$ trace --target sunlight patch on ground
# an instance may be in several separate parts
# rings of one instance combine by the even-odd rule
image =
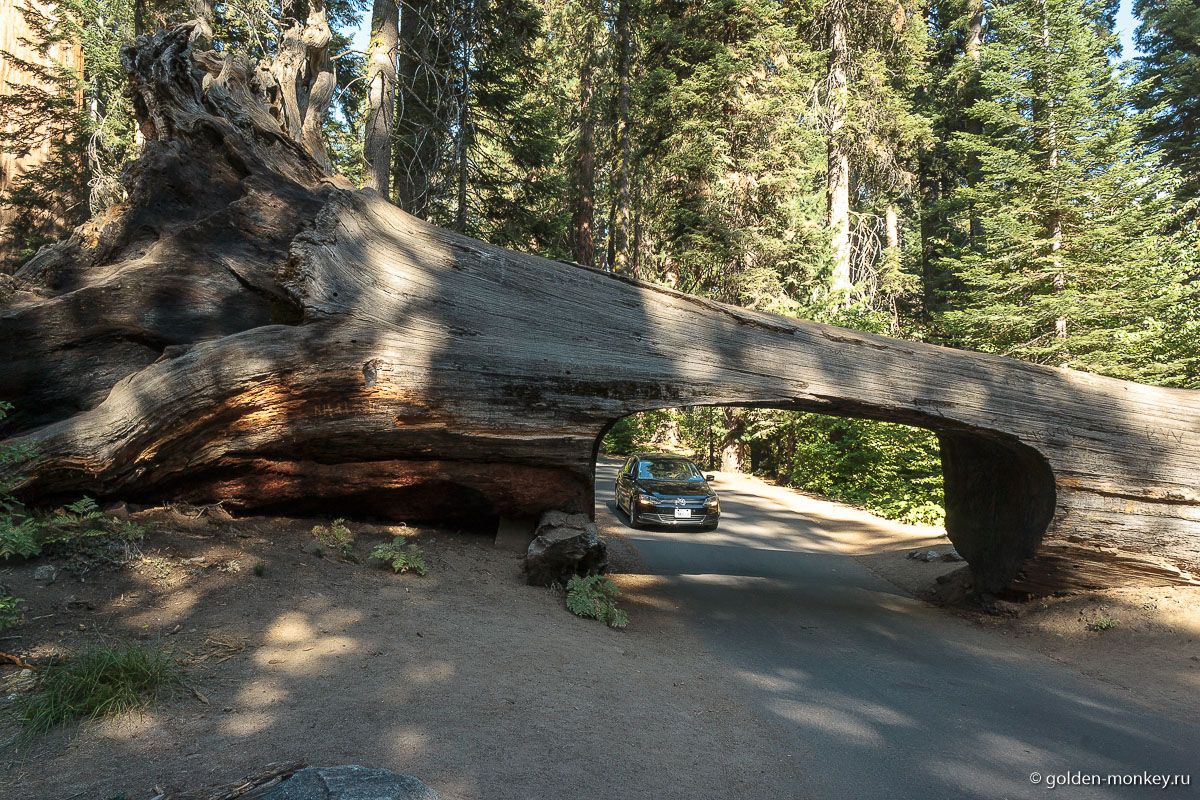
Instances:
[[[800,726],[818,731],[823,735],[830,735],[838,737],[850,745],[879,747],[886,744],[885,738],[870,725],[843,711],[814,703],[805,703],[780,699],[773,708],[783,718]]]

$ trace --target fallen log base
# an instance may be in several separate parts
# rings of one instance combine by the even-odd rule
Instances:
[[[1141,555],[1127,554],[1111,548],[1086,547],[1066,542],[1046,542],[1041,545],[1034,556],[1023,563],[1015,578],[1005,589],[1008,595],[1039,597],[1074,591],[1089,591],[1113,588],[1172,586],[1200,586],[1200,579],[1163,560]]]
[[[942,441],[949,535],[985,591],[1004,589],[1024,569],[1027,583],[1049,590],[1067,572],[1045,568],[1080,556],[1046,548],[1071,539],[1120,551],[1094,581],[1155,574],[1143,562],[1163,559],[1179,571],[1200,571],[1200,396],[747,311],[608,273],[509,251],[439,229],[401,212],[378,195],[332,177],[280,127],[266,98],[252,85],[253,65],[213,52],[193,56],[186,27],[144,38],[123,53],[147,142],[144,155],[125,172],[130,200],[37,255],[15,276],[14,290],[0,308],[0,397],[18,408],[0,427],[8,445],[30,445],[38,455],[0,476],[24,476],[17,489],[28,502],[79,497],[221,501],[239,509],[493,523],[499,518],[537,518],[548,509],[593,514],[594,457],[600,436],[614,421],[633,412],[680,406],[729,405],[790,409],[904,423],[936,431]]]

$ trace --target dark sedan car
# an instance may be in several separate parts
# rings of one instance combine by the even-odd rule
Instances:
[[[615,484],[615,500],[617,507],[625,512],[632,527],[636,528],[643,524],[695,526],[711,530],[716,528],[721,513],[717,495],[708,483],[712,476],[705,477],[691,460],[684,457],[660,454],[642,454],[630,457],[623,466]]]

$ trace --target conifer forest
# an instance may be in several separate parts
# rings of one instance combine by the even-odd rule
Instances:
[[[245,55],[300,87],[285,122],[319,163],[421,219],[499,246],[613,272],[746,308],[1162,386],[1200,387],[1200,0],[1134,0],[1134,53],[1121,46],[1114,0],[373,0],[3,0],[0,5],[1,284],[42,247],[127,198],[121,172],[143,147],[120,50],[165,23],[198,19],[194,35],[211,51]],[[667,409],[626,417],[606,437],[610,452],[665,446],[689,452],[702,466],[751,471],[792,486],[856,502],[898,520],[937,523],[943,514],[938,439],[923,429],[795,411],[708,407]]]

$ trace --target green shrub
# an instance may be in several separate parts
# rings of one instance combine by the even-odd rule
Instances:
[[[628,623],[627,612],[616,607],[615,597],[620,593],[618,588],[608,579],[601,575],[590,576],[575,576],[570,579],[566,588],[566,604],[568,609],[578,616],[600,620],[610,627],[625,628]]]
[[[426,574],[427,567],[420,549],[414,544],[409,544],[405,536],[395,536],[391,541],[376,546],[371,553],[371,558],[377,559],[390,565],[395,573],[410,571],[422,576]]]
[[[1111,629],[1119,626],[1119,620],[1109,617],[1102,613],[1096,617],[1097,618],[1087,625],[1087,629],[1098,632]]]
[[[345,519],[338,518],[326,525],[316,525],[312,530],[312,534],[325,546],[331,550],[337,552],[340,557],[347,560],[353,560],[353,542],[350,530],[344,525]]]
[[[61,724],[143,709],[155,703],[164,691],[169,691],[182,682],[175,664],[165,652],[128,643],[100,642],[58,663],[46,666],[38,672],[32,695],[18,702],[16,712],[18,718],[30,734],[40,733]]]

